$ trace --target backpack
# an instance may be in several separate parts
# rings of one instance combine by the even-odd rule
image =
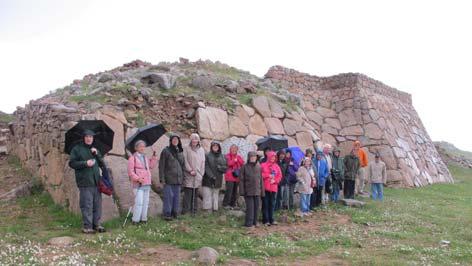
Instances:
[[[112,177],[110,174],[110,173],[109,169],[104,166],[101,168],[102,172],[102,176],[100,180],[99,185],[98,187],[100,192],[106,195],[111,196],[113,193],[113,188]]]

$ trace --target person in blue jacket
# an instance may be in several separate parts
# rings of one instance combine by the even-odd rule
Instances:
[[[326,181],[329,175],[328,166],[326,160],[323,155],[322,151],[317,151],[316,155],[313,159],[313,166],[317,174],[317,186],[314,190],[310,201],[310,208],[312,211],[315,207],[319,207],[322,203],[324,206],[324,202],[322,200],[322,195],[324,194],[325,186]]]

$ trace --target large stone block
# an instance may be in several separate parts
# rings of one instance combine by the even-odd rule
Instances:
[[[285,134],[285,131],[283,126],[281,122],[278,118],[264,118],[264,121],[269,134],[276,135],[281,135]]]
[[[260,115],[256,114],[254,116],[250,118],[249,123],[249,130],[250,134],[252,134],[262,136],[267,136],[268,132],[265,124],[264,121]]]
[[[229,134],[228,117],[226,111],[217,108],[211,107],[207,107],[205,108],[198,108],[197,111],[196,116],[198,131],[201,137],[210,139],[223,140],[230,136],[230,132]]]

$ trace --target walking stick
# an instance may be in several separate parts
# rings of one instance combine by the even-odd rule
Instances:
[[[133,207],[130,207],[127,214],[125,218],[125,220],[122,226],[124,228],[126,224],[128,218],[131,212],[132,208]]]

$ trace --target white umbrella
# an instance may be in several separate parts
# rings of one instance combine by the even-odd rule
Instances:
[[[242,157],[244,161],[246,161],[248,152],[252,151],[256,151],[257,146],[253,143],[249,142],[243,138],[234,137],[230,137],[232,138],[227,139],[221,144],[222,152],[225,156],[229,151],[230,147],[234,144],[239,148],[238,152]]]

